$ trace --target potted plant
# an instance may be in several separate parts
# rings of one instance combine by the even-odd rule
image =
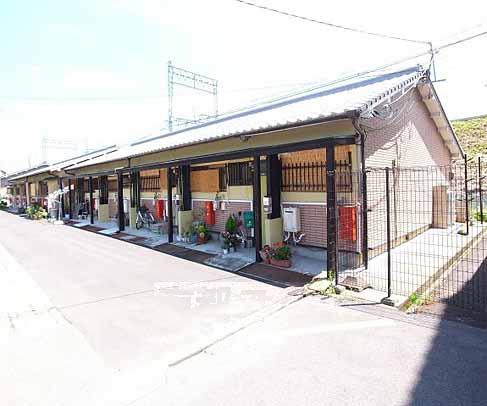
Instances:
[[[239,236],[236,234],[231,234],[230,239],[230,246],[235,253],[237,251],[237,247],[240,246],[241,241],[240,240]]]
[[[270,264],[271,252],[271,247],[268,245],[264,245],[262,249],[262,250],[259,251],[259,253],[261,257],[263,262],[267,264]]]
[[[291,267],[291,248],[287,245],[281,245],[272,249],[270,255],[270,261],[271,265],[288,268]]]
[[[203,244],[207,242],[209,238],[209,231],[204,223],[203,223],[199,225],[197,229],[197,244]]]
[[[227,220],[225,226],[225,231],[229,232],[231,234],[235,234],[237,226],[237,224],[235,218],[233,215],[230,215]]]
[[[228,254],[231,244],[231,234],[227,231],[225,231],[221,233],[222,246],[223,252],[224,254]]]

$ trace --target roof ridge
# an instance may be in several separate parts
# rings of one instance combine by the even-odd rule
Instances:
[[[182,129],[131,143],[130,146],[140,145],[149,142],[159,139],[183,133],[192,130],[206,127],[211,125],[221,123],[230,120],[266,111],[307,100],[329,95],[347,90],[366,86],[383,80],[392,78],[406,74],[420,71],[419,66],[415,66],[397,71],[385,73],[373,77],[324,90],[313,92],[317,88],[308,90],[308,93],[298,96],[288,96],[285,100],[277,102],[271,102],[261,107],[247,110],[228,116],[219,118]],[[348,79],[351,81],[355,79]]]

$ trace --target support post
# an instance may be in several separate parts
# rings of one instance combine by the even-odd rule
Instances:
[[[122,173],[121,171],[117,173],[117,186],[118,208],[118,213],[119,231],[121,232],[125,230],[125,216],[123,200],[123,171]]]
[[[335,280],[335,284],[338,284],[337,248],[337,218],[336,195],[335,172],[335,146],[330,146],[326,148],[326,181],[327,225],[327,270],[328,274],[334,272]]]
[[[168,166],[167,171],[167,206],[168,228],[168,241],[169,243],[173,242],[173,232],[174,234],[173,225],[173,209],[172,186],[172,178],[171,174],[172,168]]]
[[[181,183],[181,204],[182,202],[181,209],[183,211],[187,211],[192,209],[191,199],[191,192],[190,177],[191,169],[190,165],[180,165]]]
[[[25,184],[26,192],[26,209],[30,204],[30,188],[29,183],[27,180]]]
[[[469,235],[469,206],[468,187],[468,181],[469,183],[468,174],[468,163],[467,156],[465,153],[464,160],[464,178],[465,207],[466,228],[466,235]]]
[[[68,194],[69,200],[69,218],[72,219],[73,219],[73,197],[72,182],[70,177],[68,180],[68,186],[69,190]]]
[[[60,205],[61,215],[59,216],[62,220],[64,217],[65,213],[64,196],[66,195],[62,194],[60,197],[60,201],[61,203]],[[64,188],[63,183],[63,179],[61,178],[59,178],[59,187],[62,192]]]
[[[385,172],[386,180],[385,178],[386,188],[386,227],[387,249],[387,290],[388,298],[392,297],[391,296],[391,269],[392,265],[391,260],[391,231],[390,210],[391,212],[390,203],[390,175],[389,170],[391,169],[387,167]]]
[[[481,158],[479,155],[478,160],[478,182],[479,196],[479,200],[480,220],[481,224],[483,224],[483,196],[482,183],[483,179],[482,172],[482,165]]]
[[[261,177],[260,158],[259,154],[253,157],[253,202],[254,224],[255,252],[256,250],[256,262],[260,262],[261,258],[259,252],[262,248],[262,227],[261,204],[262,206],[261,197]]]
[[[266,157],[267,165],[267,194],[271,199],[272,202],[271,207],[272,208],[271,212],[268,216],[269,219],[275,219],[281,217],[281,173],[282,169],[281,162],[277,153]]]
[[[89,206],[90,220],[90,224],[94,224],[94,218],[93,191],[93,179],[91,175],[89,178],[89,202],[90,208]]]
[[[135,210],[139,210],[140,206],[140,171],[132,171],[130,175],[131,191],[130,195],[131,201],[131,207],[137,209]]]

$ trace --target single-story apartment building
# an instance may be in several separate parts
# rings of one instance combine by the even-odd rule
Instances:
[[[287,241],[299,246],[314,248],[324,253],[324,267],[334,271],[340,266],[360,266],[384,250],[385,239],[381,214],[384,204],[384,177],[375,176],[373,184],[367,183],[367,172],[385,168],[447,167],[465,156],[442,106],[427,70],[419,66],[398,71],[376,74],[340,81],[237,113],[221,116],[206,122],[120,147],[111,147],[91,154],[11,177],[10,182],[14,188],[24,185],[28,201],[45,197],[60,185],[70,189],[64,198],[64,212],[72,218],[77,217],[80,205],[87,202],[91,222],[115,219],[120,231],[135,226],[139,207],[146,206],[162,224],[169,243],[191,232],[194,222],[200,220],[217,239],[230,215],[240,219],[250,246],[254,247],[256,262],[263,246]],[[396,243],[411,238],[434,224],[430,214],[419,218],[414,227],[400,218],[410,215],[410,209],[401,197],[415,181],[413,177],[396,177],[393,171],[395,220],[391,226]],[[434,199],[434,187],[450,181],[446,172],[421,200],[428,207]],[[45,182],[48,188],[35,188]]]

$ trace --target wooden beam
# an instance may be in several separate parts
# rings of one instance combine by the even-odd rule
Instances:
[[[179,173],[181,174],[181,201],[182,205],[181,210],[186,211],[191,210],[191,180],[190,182],[191,174],[191,169],[190,165],[181,165]]]
[[[119,230],[120,232],[125,230],[125,216],[123,200],[123,173],[118,171],[117,175],[117,179],[118,209],[118,216]]]
[[[93,195],[93,177],[90,176],[89,179],[89,206],[90,220],[90,224],[94,224],[94,220]]]
[[[253,159],[253,202],[254,224],[254,230],[256,262],[260,262],[261,260],[260,254],[259,252],[262,248],[262,225],[261,206],[262,202],[261,195],[261,179],[260,160],[260,156],[256,155]]]
[[[326,169],[327,173],[326,180],[326,197],[327,209],[326,213],[327,217],[326,219],[327,223],[327,272],[335,272],[335,282],[338,282],[337,250],[337,213],[336,202],[335,167],[335,150],[334,145],[330,147],[326,148]]]
[[[274,154],[272,155],[268,155],[266,160],[267,162],[267,196],[271,197],[272,203],[272,210],[270,214],[268,214],[268,219],[273,219],[281,217],[281,177],[282,167],[280,159],[278,154]]]

